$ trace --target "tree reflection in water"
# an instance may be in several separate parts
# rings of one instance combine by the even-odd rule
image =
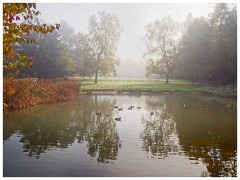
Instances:
[[[170,113],[169,109],[169,105],[165,99],[165,97],[159,98],[158,101],[154,101],[155,97],[154,98],[146,97],[146,108],[150,115],[150,111],[155,113],[151,117],[151,115],[142,118],[142,122],[144,126],[143,132],[140,133],[140,136],[143,142],[143,147],[142,145],[143,150],[155,156],[159,156],[158,159],[163,159],[167,157],[168,155],[178,153],[180,149],[179,143],[178,136],[176,132],[176,123],[174,119],[174,114]]]
[[[142,149],[148,153],[150,153],[160,159],[164,159],[171,155],[183,155],[188,157],[192,164],[198,164],[200,161],[206,165],[208,172],[202,172],[202,176],[237,176],[237,170],[236,145],[237,141],[236,118],[236,113],[234,114],[236,108],[235,104],[231,104],[232,109],[228,108],[221,103],[213,100],[206,99],[201,99],[197,97],[190,97],[160,96],[158,97],[146,97],[146,109],[148,113],[154,112],[153,116],[148,115],[143,117],[142,121],[144,128],[140,135],[143,144]],[[208,112],[203,113],[198,110],[204,105]],[[219,109],[222,111],[225,107],[224,114],[220,113]]]
[[[45,107],[35,107],[30,109],[17,111],[7,114],[4,120],[4,140],[6,140],[13,134],[17,132],[21,138],[20,140],[23,144],[24,152],[28,152],[28,156],[33,156],[40,159],[40,153],[46,153],[46,151],[55,148],[66,148],[77,140],[80,143],[87,141],[88,153],[91,157],[97,157],[97,161],[102,163],[117,159],[118,151],[121,146],[118,134],[116,127],[116,123],[113,119],[113,107],[116,101],[105,97],[81,96],[78,102],[64,103],[56,105],[52,105]],[[103,116],[96,116],[95,113],[101,111]],[[108,117],[104,115],[108,113]]]
[[[88,96],[83,96],[82,99],[84,102],[84,104],[78,104],[82,107],[78,107],[79,111],[76,111],[75,116],[74,116],[77,120],[78,130],[76,139],[77,138],[78,142],[87,141],[88,153],[91,157],[97,157],[97,161],[101,163],[110,162],[107,160],[116,160],[118,153],[118,151],[121,146],[118,133],[116,127],[116,123],[113,119],[114,105],[116,104],[116,100],[111,100],[108,98],[98,97],[96,94],[92,99]],[[102,114],[100,117],[95,114],[100,111]]]
[[[142,119],[142,126],[139,123],[134,131],[138,136],[138,129],[140,133],[142,149],[156,158],[163,159],[173,158],[177,156],[182,156],[189,159],[190,166],[199,166],[200,163],[206,165],[207,171],[202,173],[202,176],[237,176],[237,123],[236,102],[228,100],[221,101],[216,98],[206,97],[178,96],[143,96],[139,97],[139,101],[134,102],[136,106],[141,105],[141,109],[129,110],[126,108],[133,104],[133,97],[128,98],[108,96],[88,96],[86,95],[73,102],[61,103],[54,105],[39,106],[23,110],[15,111],[11,112],[4,117],[3,124],[3,137],[5,141],[13,134],[18,134],[24,150],[28,155],[39,158],[42,153],[46,153],[52,149],[67,148],[74,143],[86,143],[87,152],[90,157],[100,163],[106,163],[117,159],[118,153],[121,146],[118,132],[114,118],[119,116],[114,109],[114,105],[117,104],[116,99],[118,100],[118,105],[128,100],[129,102],[123,111],[124,117],[119,127],[125,130],[123,125],[129,121],[130,112],[137,113]],[[131,120],[132,126],[139,122],[137,117],[135,122]],[[102,111],[102,116],[97,116],[96,113]],[[206,110],[204,113],[199,110],[204,107]],[[145,99],[145,108],[143,102]],[[153,115],[149,114],[153,111]]]

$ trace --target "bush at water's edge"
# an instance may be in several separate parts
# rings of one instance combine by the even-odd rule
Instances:
[[[14,109],[18,109],[36,105],[40,104],[51,103],[70,100],[76,97],[79,93],[79,81],[67,80],[43,80],[27,79],[22,80],[4,80],[3,85],[3,96],[4,110]]]

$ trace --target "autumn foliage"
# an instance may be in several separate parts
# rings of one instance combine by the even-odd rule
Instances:
[[[51,33],[55,29],[59,29],[60,24],[52,25],[40,24],[37,20],[37,16],[41,13],[36,10],[36,3],[3,3],[3,63],[4,79],[15,76],[11,73],[6,74],[6,72],[12,71],[18,68],[32,65],[32,58],[28,57],[21,54],[17,54],[16,49],[14,46],[17,43],[23,43],[21,42],[32,43],[36,41],[27,37],[26,35],[29,35],[31,31],[35,31],[35,32],[44,34]]]
[[[11,79],[3,81],[3,90],[4,90],[3,94],[4,110],[15,109],[23,108],[40,104],[51,103],[70,100],[75,98],[79,93],[79,82],[72,80],[37,80],[33,79],[15,80],[9,80]]]

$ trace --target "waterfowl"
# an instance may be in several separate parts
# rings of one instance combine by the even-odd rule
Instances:
[[[128,109],[128,110],[132,110],[132,106],[131,105]]]
[[[121,117],[118,117],[114,119],[117,121],[121,121]]]
[[[174,107],[170,106],[168,107],[171,109]]]
[[[118,108],[118,106],[116,105],[114,105],[114,108]]]
[[[150,115],[154,115],[154,112],[151,112]]]
[[[96,115],[101,116],[102,115],[101,111],[99,112],[97,112]]]
[[[139,106],[137,106],[137,109],[141,109],[141,107]]]
[[[122,111],[124,109],[122,108],[118,108],[118,111]]]

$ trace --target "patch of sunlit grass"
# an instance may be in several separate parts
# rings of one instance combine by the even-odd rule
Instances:
[[[167,91],[176,90],[183,91],[192,90],[194,87],[187,81],[172,81],[167,84],[163,81],[155,80],[156,81],[150,80],[145,80],[139,81],[141,80],[137,80],[119,81],[121,80],[115,81],[110,81],[99,81],[98,83],[94,83],[90,81],[83,81],[82,84],[81,88],[83,91],[86,90],[133,90],[141,90],[160,91],[162,90]]]
[[[221,88],[213,87],[203,86],[196,84],[192,85],[190,81],[182,80],[170,80],[168,84],[166,84],[164,80],[138,80],[140,79],[134,80],[123,80],[119,79],[115,80],[108,80],[104,79],[99,81],[98,83],[94,83],[93,80],[84,80],[82,81],[81,90],[84,91],[96,91],[100,90],[105,91],[111,90],[120,91],[131,91],[131,92],[135,91],[162,92],[182,92],[201,93],[210,95],[223,96],[228,96],[235,97],[237,93],[236,92],[236,87],[219,87]]]

